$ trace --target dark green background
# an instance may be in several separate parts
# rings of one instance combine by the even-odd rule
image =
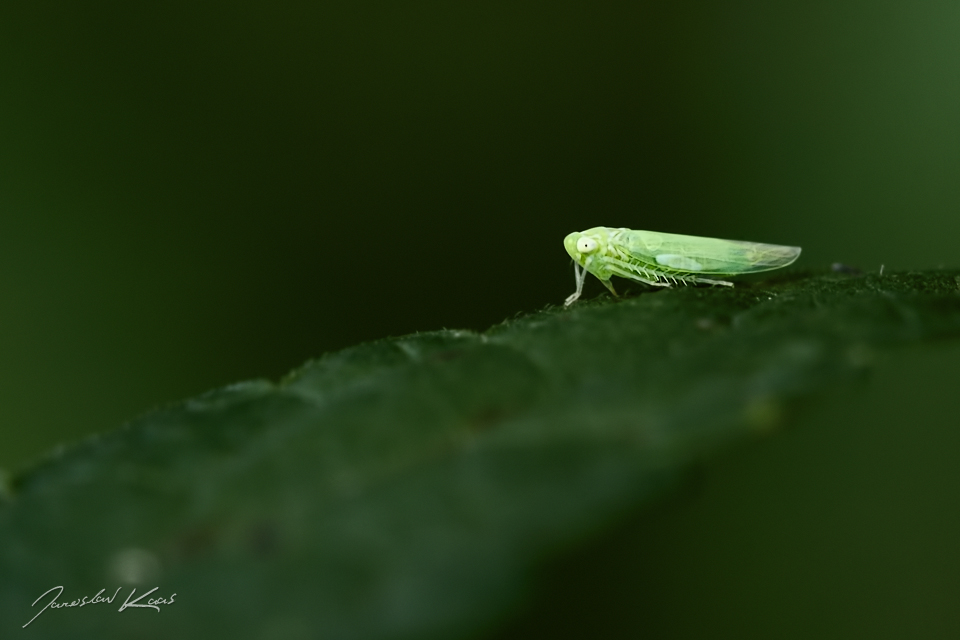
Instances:
[[[446,327],[484,328],[514,313],[560,302],[573,288],[572,270],[560,244],[566,232],[600,224],[801,245],[803,266],[821,269],[836,260],[868,269],[957,266],[960,196],[960,4],[943,1],[907,5],[899,2],[828,2],[786,6],[747,1],[706,7],[698,3],[477,3],[11,2],[0,7],[0,359],[0,467],[18,468],[57,443],[114,427],[151,407],[240,379],[279,376],[308,358],[367,339]]]
[[[543,570],[530,608],[510,623],[497,640],[532,638],[775,638],[804,640],[812,638],[954,639],[960,636],[960,512],[956,507],[960,479],[957,381],[960,377],[960,343],[930,345],[877,360],[868,378],[830,391],[816,403],[796,409],[790,419],[796,428],[778,431],[764,440],[736,447],[703,463],[680,489],[599,540]]]

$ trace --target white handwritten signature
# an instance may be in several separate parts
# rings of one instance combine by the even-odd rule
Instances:
[[[50,589],[37,598],[31,606],[35,606],[42,599],[52,592],[56,591],[56,595],[32,618],[23,627],[27,626],[48,608],[57,609],[71,607],[81,607],[90,604],[109,603],[111,605],[122,587],[118,587],[113,596],[107,597],[101,595],[106,589],[102,589],[92,598],[85,597],[69,602],[58,602],[57,600],[62,594],[64,586],[57,586]],[[146,603],[141,604],[140,601],[159,589],[159,587],[155,587],[131,601],[137,590],[133,587],[127,598],[117,611],[121,612],[128,608],[152,608],[159,612],[161,605],[174,604],[175,592],[167,598],[159,597],[148,599]]]

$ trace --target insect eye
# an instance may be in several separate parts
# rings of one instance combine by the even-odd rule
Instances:
[[[590,253],[597,249],[598,244],[594,239],[590,238],[580,238],[577,244],[578,251],[582,253]]]

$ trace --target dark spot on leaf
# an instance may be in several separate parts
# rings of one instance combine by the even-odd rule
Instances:
[[[505,408],[498,406],[488,406],[483,408],[475,414],[469,424],[471,429],[475,431],[485,431],[494,427],[505,419],[508,413]]]
[[[174,543],[174,552],[177,557],[183,559],[193,559],[208,552],[215,543],[217,536],[215,528],[211,525],[206,525],[191,529],[183,533]]]
[[[279,549],[279,532],[276,525],[270,521],[265,520],[257,523],[252,526],[249,532],[248,540],[249,546],[254,555],[262,557],[272,555]]]
[[[430,355],[427,361],[432,362],[448,362],[458,360],[464,356],[464,351],[461,349],[448,349],[444,350],[438,351]]]

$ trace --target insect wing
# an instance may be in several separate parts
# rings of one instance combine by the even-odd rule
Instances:
[[[628,253],[641,262],[682,272],[710,274],[734,274],[760,272],[784,267],[794,262],[800,254],[801,248],[776,245],[636,230],[623,230],[622,238]]]

